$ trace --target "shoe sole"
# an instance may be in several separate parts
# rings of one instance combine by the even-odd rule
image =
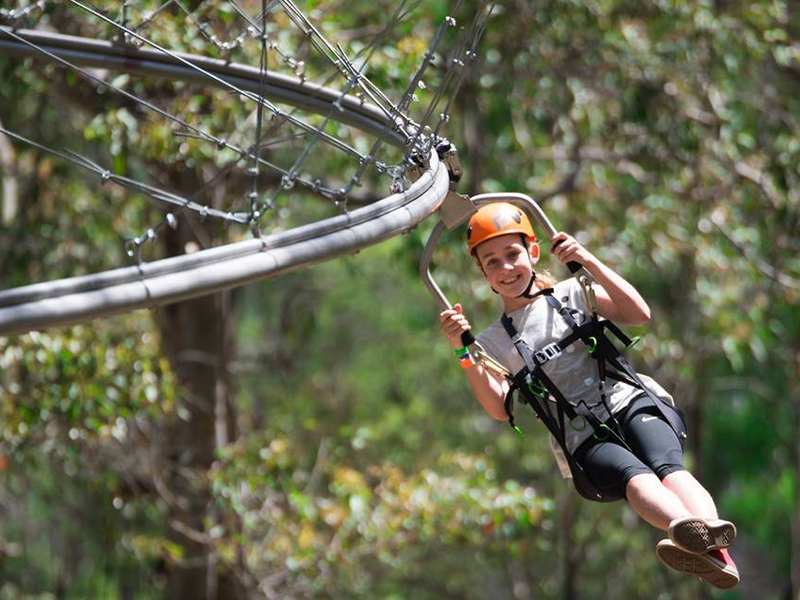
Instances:
[[[676,545],[685,550],[697,554],[703,554],[711,550],[727,548],[736,540],[736,529],[733,523],[725,521],[711,522],[698,518],[686,518],[670,526],[668,533],[670,538]]]
[[[703,555],[690,553],[674,546],[659,545],[656,550],[657,556],[665,565],[679,572],[697,575],[715,588],[726,590],[733,588],[739,583],[738,575],[723,570],[712,563]]]

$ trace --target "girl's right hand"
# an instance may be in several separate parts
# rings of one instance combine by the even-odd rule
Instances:
[[[461,337],[462,333],[470,330],[471,326],[468,320],[462,313],[462,308],[460,304],[455,304],[453,309],[442,311],[439,316],[441,332],[445,335],[453,348],[460,348],[464,346]]]

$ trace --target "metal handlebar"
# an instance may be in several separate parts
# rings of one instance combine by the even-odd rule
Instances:
[[[522,209],[536,220],[550,237],[558,232],[539,205],[530,196],[520,193],[487,193],[471,197],[471,201],[477,206],[497,202],[508,202]],[[431,275],[430,266],[432,256],[445,225],[440,220],[432,231],[423,250],[420,262],[420,271],[423,281],[442,309],[447,310],[452,308],[452,306]],[[570,262],[567,266],[574,275],[582,270],[582,274],[588,275],[580,264],[575,262]]]

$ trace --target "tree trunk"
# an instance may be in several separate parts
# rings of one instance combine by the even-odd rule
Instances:
[[[234,569],[221,565],[207,530],[216,525],[231,525],[233,520],[212,507],[208,477],[217,449],[227,445],[236,438],[234,394],[228,366],[232,360],[236,344],[234,321],[231,311],[232,292],[224,292],[167,306],[158,311],[158,321],[165,353],[179,382],[180,393],[178,415],[169,432],[165,460],[170,469],[167,478],[175,501],[171,504],[168,524],[170,540],[180,546],[182,556],[168,567],[166,597],[172,600],[232,600],[245,597],[236,581]],[[168,231],[165,241],[170,255],[180,254],[193,239],[192,228],[197,232],[197,222],[191,229],[184,218],[176,231]]]
[[[577,600],[576,581],[578,569],[577,560],[577,554],[574,550],[575,545],[573,539],[574,533],[575,499],[576,495],[572,488],[571,480],[562,484],[562,489],[558,492],[561,497],[560,518],[560,524],[559,528],[562,559],[562,570],[561,597],[565,600]]]

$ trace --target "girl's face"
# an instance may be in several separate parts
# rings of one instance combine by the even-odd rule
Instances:
[[[482,243],[476,248],[477,257],[485,277],[489,283],[501,296],[515,298],[524,292],[529,284],[533,271],[533,265],[538,261],[539,253],[538,245],[533,243],[528,251],[519,234],[514,233],[493,238]]]

